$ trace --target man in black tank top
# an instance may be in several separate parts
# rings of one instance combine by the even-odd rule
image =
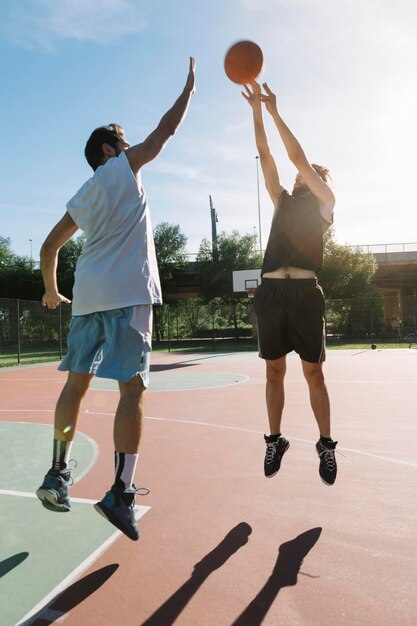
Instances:
[[[300,356],[304,375],[309,387],[310,403],[319,428],[320,438],[315,447],[320,460],[319,475],[326,485],[334,484],[337,472],[335,454],[336,442],[332,440],[330,429],[330,403],[323,373],[323,363],[325,359],[324,297],[315,274],[321,269],[323,260],[323,236],[333,221],[334,195],[327,183],[329,172],[322,166],[310,164],[300,144],[285,123],[278,112],[275,94],[263,82],[264,94],[259,84],[254,81],[241,93],[252,108],[256,142],[266,187],[274,206],[274,214],[262,269],[262,282],[255,292],[254,307],[257,319],[260,357],[266,361],[266,400],[270,433],[264,436],[267,448],[264,463],[265,476],[272,477],[279,471],[282,457],[291,444],[281,435],[281,420],[284,404],[284,381],[286,369],[286,355],[294,349]],[[272,117],[290,160],[298,171],[291,195],[281,185],[276,164],[270,152],[263,120],[262,102]]]

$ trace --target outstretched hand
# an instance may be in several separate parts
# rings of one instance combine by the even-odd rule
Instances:
[[[260,93],[259,98],[265,105],[267,110],[270,114],[277,110],[276,96],[270,89],[266,82],[262,84],[262,85],[267,95]]]
[[[191,95],[192,94],[195,93],[195,69],[196,65],[194,57],[190,57],[189,67],[189,71],[186,82],[185,89],[189,91]]]
[[[256,81],[252,81],[249,85],[247,84],[243,85],[246,91],[246,93],[242,91],[242,95],[247,101],[252,108],[261,108],[261,102],[260,98],[261,94],[261,87]]]

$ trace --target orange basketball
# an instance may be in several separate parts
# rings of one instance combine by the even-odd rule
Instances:
[[[231,81],[238,84],[242,84],[249,83],[258,77],[262,70],[263,66],[263,54],[261,49],[256,43],[246,40],[235,43],[227,52],[224,61],[224,67],[226,74]]]

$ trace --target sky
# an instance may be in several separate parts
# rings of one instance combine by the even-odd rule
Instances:
[[[218,215],[217,232],[260,234],[265,249],[273,209],[259,169],[259,221],[256,149],[250,108],[242,96],[240,87],[228,80],[222,67],[226,50],[239,39],[253,40],[263,49],[265,64],[261,77],[276,94],[280,113],[303,147],[309,160],[326,165],[331,170],[336,201],[334,225],[337,242],[350,245],[407,242],[417,242],[416,164],[417,114],[417,2],[411,0],[237,0],[0,0],[0,48],[2,143],[0,154],[0,235],[10,238],[13,252],[38,259],[41,243],[65,211],[66,203],[93,173],[82,156],[86,140],[94,127],[113,122],[121,123],[131,144],[142,142],[177,98],[185,84],[190,54],[196,58],[196,89],[185,121],[160,155],[141,171],[155,226],[161,222],[179,224],[187,239],[187,252],[196,254],[203,239],[211,240],[210,194]],[[295,173],[268,113],[264,115],[270,145],[284,187],[292,189]]]

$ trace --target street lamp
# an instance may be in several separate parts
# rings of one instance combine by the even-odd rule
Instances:
[[[261,223],[260,202],[259,181],[259,157],[257,154],[256,159],[256,163],[257,185],[257,192],[258,210],[259,232],[259,243],[260,251],[262,254],[262,242],[261,227]]]
[[[30,253],[31,263],[33,263],[32,245],[32,239],[29,239],[30,245]]]

